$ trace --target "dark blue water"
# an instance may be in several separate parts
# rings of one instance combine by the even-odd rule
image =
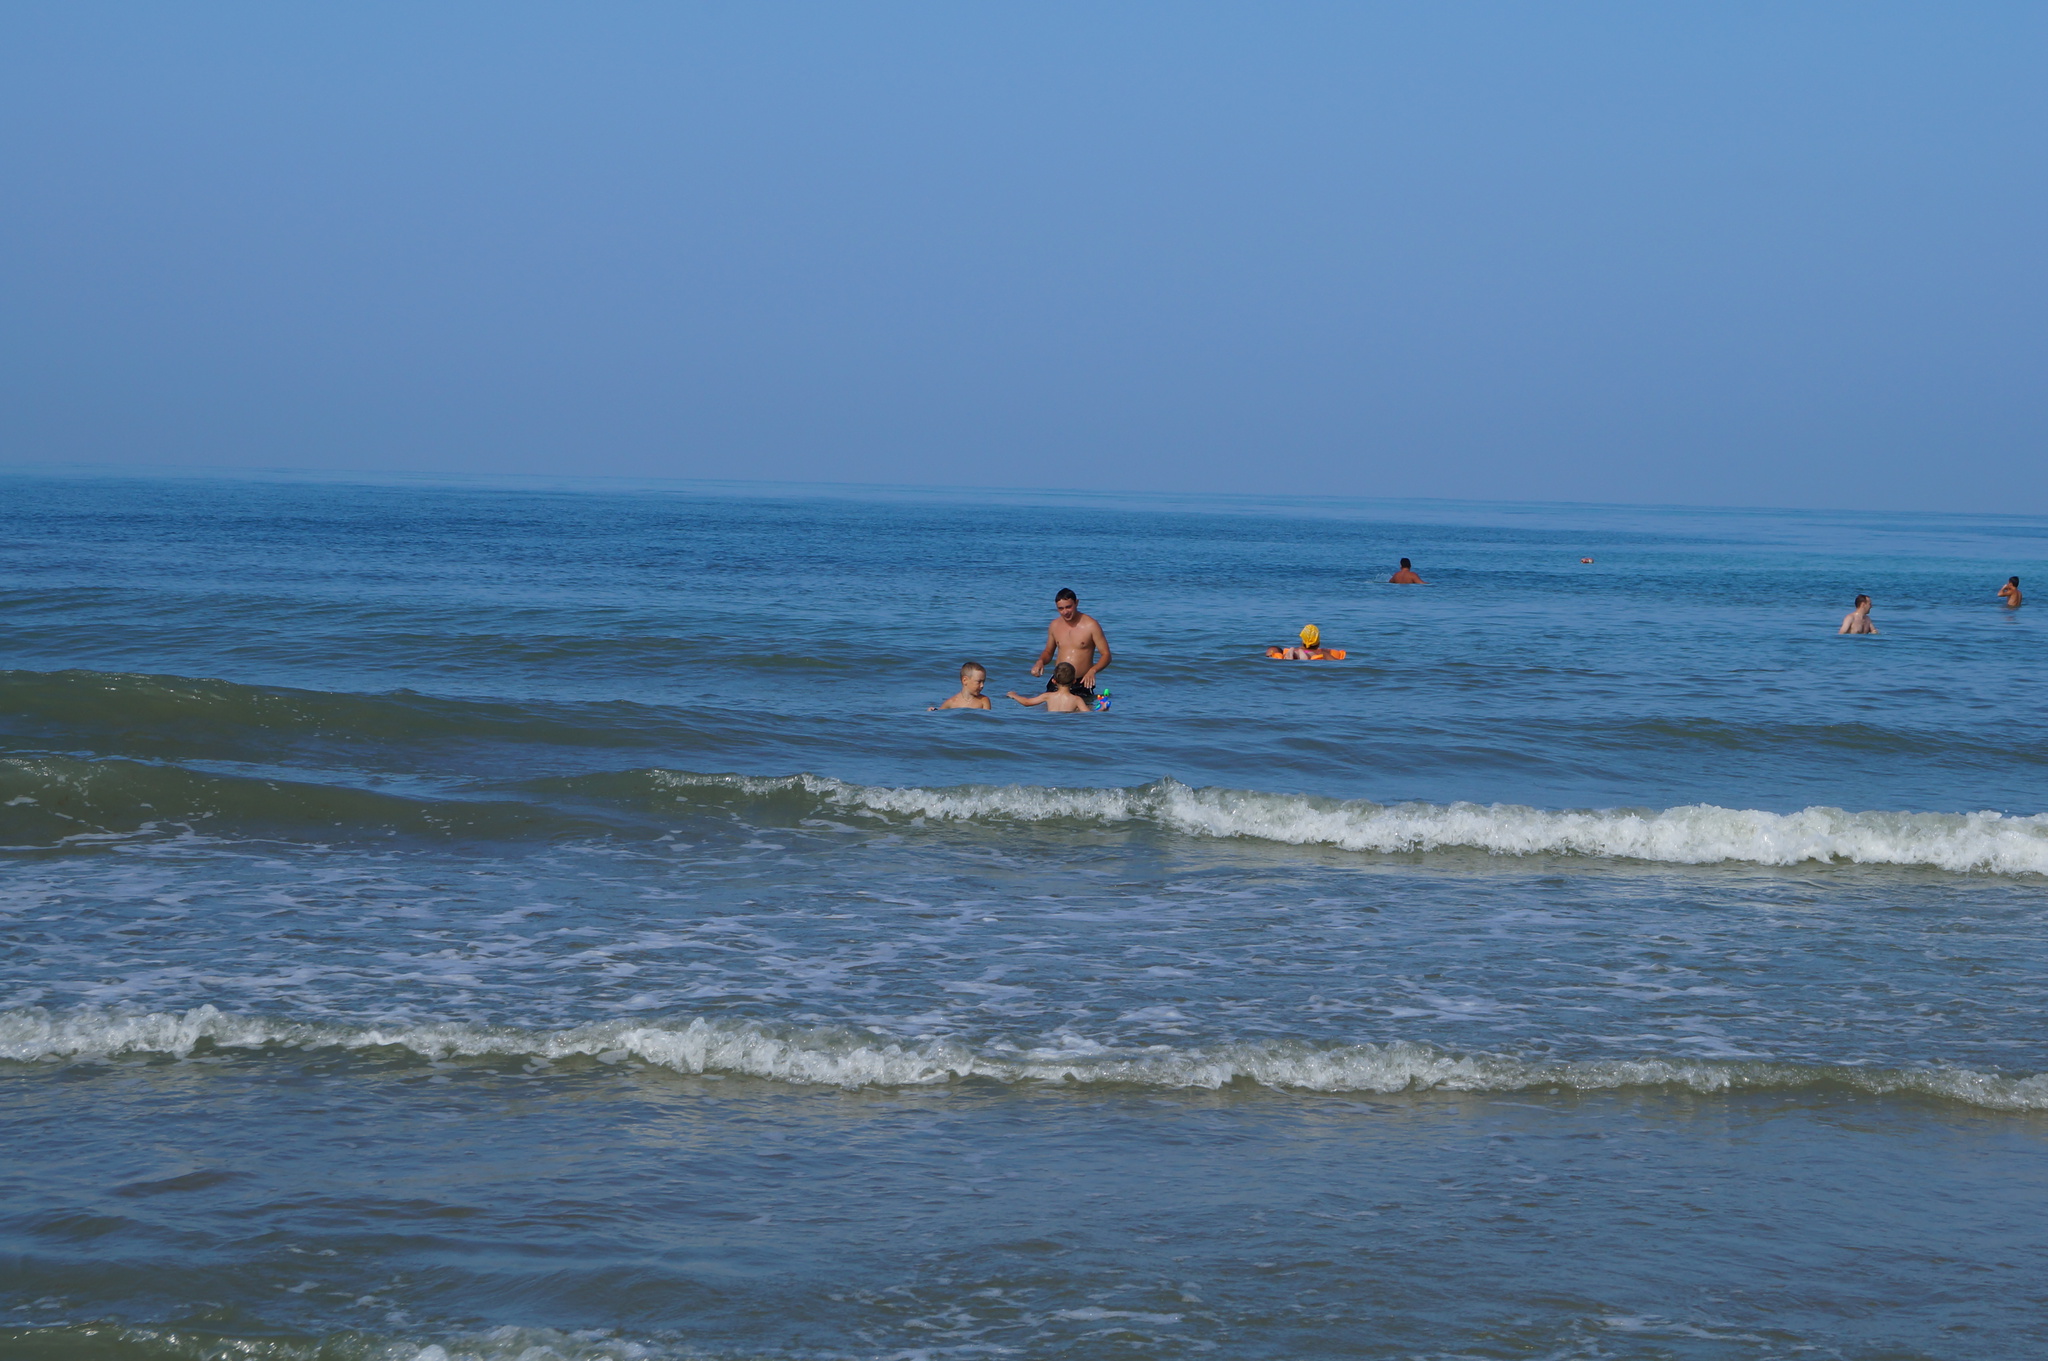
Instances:
[[[2042,629],[1993,594],[2008,575],[2043,581],[2047,521],[1428,503],[1305,503],[653,486],[10,478],[0,509],[0,1354],[36,1358],[454,1358],[1168,1355],[1459,1357],[2038,1356],[2048,1218],[2048,725],[2038,703]],[[1115,646],[1110,713],[1060,717],[1018,708],[1058,587],[1073,586]],[[969,657],[988,666],[994,713],[927,713]],[[1309,622],[1346,662],[1266,661]],[[1835,634],[1856,592],[1875,596],[1876,637]],[[1430,584],[1385,584],[1402,555]]]

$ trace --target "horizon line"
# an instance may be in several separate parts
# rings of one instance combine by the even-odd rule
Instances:
[[[1309,508],[1323,504],[1385,504],[1544,509],[1578,509],[1786,515],[1824,515],[1965,520],[2048,521],[2048,514],[2007,511],[1924,510],[1644,501],[1604,501],[1315,493],[1172,491],[1126,488],[1016,487],[962,484],[764,478],[752,479],[640,475],[314,468],[282,466],[125,464],[110,462],[0,462],[0,476],[151,481],[300,482],[371,486],[401,484],[486,487],[494,483],[506,490],[600,491],[716,489],[729,496],[753,491],[764,499],[803,493],[943,495],[957,499],[977,496],[1012,502],[1029,498],[1075,501],[1146,500],[1172,502],[1269,504]]]

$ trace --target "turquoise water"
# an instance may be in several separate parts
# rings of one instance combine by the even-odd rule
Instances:
[[[2037,702],[2043,627],[1992,594],[2009,574],[2046,581],[2043,519],[666,486],[8,478],[0,521],[0,1353],[26,1357],[863,1357],[1177,1355],[1436,1357],[2035,1357],[2048,1233],[2048,725]],[[1058,587],[1073,586],[1115,645],[1110,714],[1062,717],[1017,708]],[[927,713],[969,656],[988,665],[995,713]],[[1261,654],[1311,621],[1350,661],[1282,665]],[[1856,592],[1875,596],[1876,638],[1834,633]],[[1431,584],[1384,584],[1407,555]]]

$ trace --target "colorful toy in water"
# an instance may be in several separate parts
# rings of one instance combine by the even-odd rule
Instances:
[[[1300,635],[1301,645],[1288,647],[1269,646],[1266,650],[1266,656],[1270,659],[1295,660],[1343,660],[1346,656],[1345,649],[1326,649],[1320,647],[1320,632],[1318,626],[1311,624],[1302,629]]]
[[[1094,712],[1106,712],[1111,710],[1112,700],[1111,694],[1107,686],[1100,686],[1095,690]]]

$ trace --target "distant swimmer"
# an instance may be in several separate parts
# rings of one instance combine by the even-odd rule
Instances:
[[[1095,711],[1095,697],[1091,694],[1084,694],[1077,681],[1075,669],[1071,663],[1062,660],[1054,669],[1050,684],[1045,692],[1028,697],[1013,691],[1007,692],[1009,697],[1026,706],[1044,706],[1050,713],[1086,713]]]
[[[1595,560],[1593,557],[1587,556],[1580,559],[1581,564],[1593,564]]]
[[[1428,584],[1413,570],[1410,558],[1402,557],[1399,568],[1389,579],[1389,584]]]
[[[992,710],[992,701],[983,694],[987,674],[985,668],[977,662],[969,661],[962,664],[960,672],[960,691],[927,711],[945,709],[971,709]]]
[[[1860,594],[1855,597],[1854,608],[1843,620],[1837,633],[1844,634],[1874,634],[1878,632],[1870,620],[1871,600],[1869,596]]]
[[[2019,578],[2013,575],[2004,586],[2000,588],[1997,594],[2006,601],[2007,607],[2015,609],[2020,607],[2023,602]]]
[[[1297,646],[1278,647],[1268,646],[1266,656],[1271,659],[1306,660],[1344,659],[1347,653],[1342,649],[1327,649],[1320,646],[1320,633],[1318,625],[1309,624],[1302,629],[1299,636],[1302,642]]]
[[[1043,676],[1046,665],[1057,655],[1060,661],[1071,665],[1078,679],[1077,693],[1092,705],[1095,699],[1095,686],[1098,673],[1110,665],[1112,655],[1101,627],[1095,619],[1079,610],[1077,597],[1071,589],[1061,589],[1054,598],[1058,615],[1049,625],[1046,644],[1031,670],[1033,677]],[[1051,694],[1057,678],[1046,687]],[[1100,659],[1095,658],[1099,648]]]

